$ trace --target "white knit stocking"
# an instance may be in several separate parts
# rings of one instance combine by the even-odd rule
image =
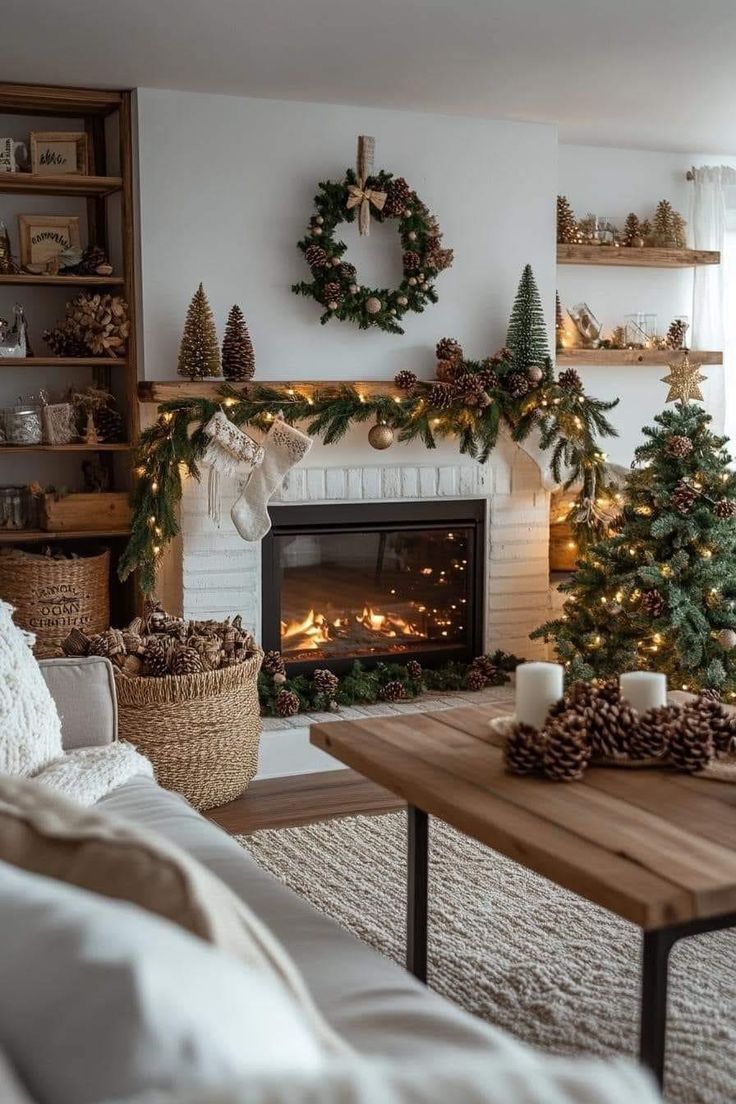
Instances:
[[[272,527],[267,508],[269,500],[282,483],[287,473],[307,454],[313,442],[310,437],[278,418],[271,427],[263,443],[265,454],[262,464],[253,471],[241,495],[232,507],[231,518],[238,532],[244,540],[253,542],[262,539]]]

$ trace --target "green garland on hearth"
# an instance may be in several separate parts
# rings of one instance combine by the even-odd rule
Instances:
[[[352,384],[312,390],[306,387],[248,385],[244,390],[223,384],[216,399],[184,398],[161,403],[157,421],[141,433],[136,463],[131,537],[117,567],[121,580],[137,569],[141,589],[148,594],[154,589],[157,562],[165,545],[179,534],[178,508],[184,475],[200,478],[199,466],[208,441],[203,427],[221,406],[235,425],[266,431],[278,415],[291,424],[306,423],[306,431],[329,444],[339,441],[354,423],[378,423],[397,434],[399,442],[421,441],[427,449],[434,449],[438,438],[456,438],[460,453],[485,463],[496,444],[502,425],[518,443],[536,431],[542,449],[550,452],[550,467],[555,480],[569,487],[574,483],[581,487],[570,518],[582,548],[603,531],[603,518],[595,503],[608,493],[605,457],[598,444],[599,435],[616,435],[605,414],[617,404],[587,397],[575,370],[568,370],[555,379],[550,361],[529,391],[519,394],[519,375],[511,352],[506,349],[482,362],[462,361],[462,377],[453,385],[435,381],[421,382],[407,372],[396,376],[404,394],[364,393]]]
[[[479,656],[470,662],[449,662],[435,669],[424,669],[418,661],[383,663],[367,668],[358,660],[345,675],[338,676],[325,669],[317,669],[312,674],[286,675],[284,661],[278,652],[267,652],[258,680],[261,715],[287,717],[302,712],[338,711],[340,707],[388,702],[410,701],[429,691],[448,692],[463,690],[478,691],[489,686],[500,686],[509,682],[509,674],[523,661],[509,653],[498,650],[491,655]]]

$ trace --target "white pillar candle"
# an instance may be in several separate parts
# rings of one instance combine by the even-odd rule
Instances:
[[[562,698],[564,690],[564,674],[562,665],[545,662],[532,662],[519,665],[516,669],[516,722],[526,724],[538,729],[542,728],[550,707]]]
[[[619,682],[622,697],[639,713],[665,705],[667,698],[667,682],[665,674],[655,672],[636,671],[621,674]]]

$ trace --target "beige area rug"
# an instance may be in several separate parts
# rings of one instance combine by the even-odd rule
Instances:
[[[637,1053],[640,932],[634,926],[560,888],[437,822],[431,822],[429,971],[431,987],[473,1013],[528,1042],[557,1053]],[[405,866],[405,813],[360,816],[295,828],[263,831],[238,839],[264,868],[382,953],[402,963],[404,954]],[[675,945],[671,959],[667,1073],[667,1099],[680,1104],[732,1104],[736,1099],[736,931],[697,936]]]

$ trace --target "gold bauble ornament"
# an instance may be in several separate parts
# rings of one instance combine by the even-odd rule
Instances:
[[[528,374],[530,379],[535,382],[538,382],[542,379],[543,375],[542,369],[536,365],[532,365],[528,370]]]
[[[358,289],[358,285],[356,284],[350,284],[349,287],[349,292],[353,295],[357,293]]]
[[[411,231],[409,232],[407,236],[408,236],[409,240],[413,242],[417,240],[417,235],[416,231]]]
[[[417,281],[418,282],[416,277],[412,276],[413,277],[410,277],[408,281],[409,285],[413,287],[417,285]]]
[[[312,233],[316,236],[321,236],[323,232],[322,228],[319,226],[317,226],[312,228]]]
[[[381,311],[382,307],[381,301],[376,297],[371,296],[365,301],[365,308],[367,313],[373,315],[377,314]]]
[[[725,650],[730,650],[736,647],[736,633],[733,629],[724,628],[717,633],[717,641]]]
[[[399,307],[404,307],[408,305],[408,298],[405,296],[399,296],[397,299],[397,303]]]
[[[332,257],[331,263],[332,267],[339,267],[342,262],[341,262],[340,258],[336,257]]]
[[[370,445],[377,450],[384,450],[388,448],[393,444],[394,438],[394,430],[384,422],[377,422],[370,430],[368,434],[368,440]]]
[[[708,378],[700,374],[700,365],[690,363],[690,362],[686,351],[681,362],[669,364],[669,374],[661,380],[669,385],[669,389],[666,402],[672,402],[679,401],[686,404],[692,400],[703,401],[703,395],[699,385]]]
[[[334,301],[329,301],[327,304],[327,308],[332,311],[334,311],[338,308],[338,304],[337,302],[333,300]]]
[[[411,216],[412,212],[411,208],[408,207],[404,209],[403,213],[403,217],[407,218]]]

